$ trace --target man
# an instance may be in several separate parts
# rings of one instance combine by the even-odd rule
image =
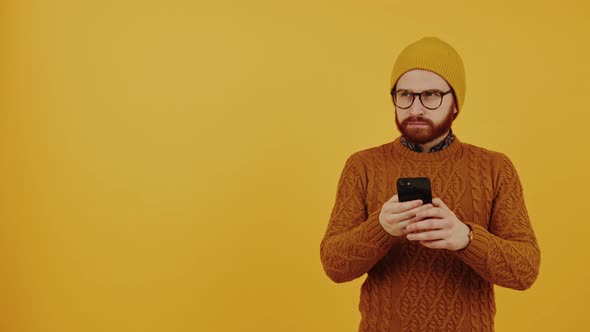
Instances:
[[[362,286],[359,308],[362,316],[359,331],[493,331],[495,310],[493,285],[522,290],[529,288],[537,277],[540,263],[540,251],[529,220],[518,175],[512,163],[505,155],[461,142],[451,130],[451,125],[462,109],[465,96],[465,74],[461,58],[451,46],[437,38],[427,37],[407,46],[397,58],[392,74],[390,88],[396,111],[396,124],[402,135],[391,142],[352,154],[346,161],[338,186],[335,204],[320,248],[322,264],[328,276],[335,282],[345,282],[368,274]],[[431,179],[433,199],[431,205],[419,201],[399,202],[395,181],[402,177],[427,177]]]

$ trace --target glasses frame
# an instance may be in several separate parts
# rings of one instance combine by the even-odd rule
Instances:
[[[454,92],[453,91],[452,87],[449,91],[445,92],[436,89],[421,91],[423,92],[410,92],[406,90],[397,90],[395,89],[391,91],[391,95],[392,95],[395,106],[399,107],[401,109],[409,109],[413,104],[416,98],[416,96],[418,96],[421,104],[427,109],[431,110],[435,110],[439,108],[442,104],[445,95],[450,94],[448,93]],[[426,92],[437,92],[441,93],[441,96],[439,105],[433,108],[427,107],[422,100],[422,94]],[[409,106],[405,107],[402,107],[397,104],[396,97],[396,92],[399,91],[405,91],[410,94],[412,95],[412,101]]]

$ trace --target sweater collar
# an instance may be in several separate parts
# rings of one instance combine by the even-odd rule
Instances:
[[[452,129],[450,129],[449,134],[440,142],[434,146],[429,149],[428,153],[430,153],[440,151],[446,148],[454,141],[455,137],[452,131]],[[403,136],[400,139],[400,141],[404,146],[413,151],[418,152],[424,152],[421,146],[417,144],[413,143],[408,140]]]
[[[420,161],[426,162],[443,160],[455,155],[461,153],[463,147],[461,142],[458,137],[454,135],[453,143],[449,145],[445,148],[439,151],[428,153],[423,153],[414,151],[410,149],[403,145],[401,141],[401,137],[396,138],[391,144],[391,150],[394,155],[399,158],[400,156],[406,160],[415,161],[419,162]]]

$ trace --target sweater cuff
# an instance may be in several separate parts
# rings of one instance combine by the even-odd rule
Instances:
[[[468,245],[468,246],[461,250],[455,251],[456,255],[468,265],[480,265],[484,261],[487,256],[488,252],[489,243],[491,240],[490,234],[485,228],[480,225],[472,223],[466,222],[465,224],[472,228],[473,234],[473,239]]]
[[[379,218],[380,210],[376,210],[369,215],[366,224],[365,234],[367,235],[365,240],[373,246],[385,249],[389,249],[395,241],[397,237],[390,234],[380,225]]]

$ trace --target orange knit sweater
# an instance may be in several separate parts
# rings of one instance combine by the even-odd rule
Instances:
[[[348,158],[339,181],[335,204],[320,248],[322,264],[328,276],[335,282],[346,282],[367,274],[361,289],[359,309],[362,317],[359,331],[493,331],[495,310],[493,284],[520,290],[528,289],[537,277],[540,263],[540,251],[527,214],[521,185],[515,168],[505,155],[460,142],[458,138],[447,148],[435,153],[417,153],[403,146],[398,138],[392,142],[355,153]],[[428,176],[431,180],[433,197],[440,197],[460,220],[472,227],[474,235],[473,240],[464,250],[456,251],[430,249],[401,237],[392,236],[383,229],[378,220],[382,205],[396,193],[396,180],[400,177],[417,177]]]

